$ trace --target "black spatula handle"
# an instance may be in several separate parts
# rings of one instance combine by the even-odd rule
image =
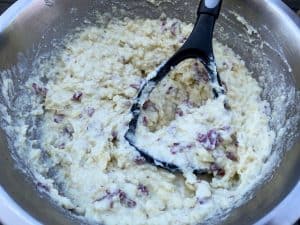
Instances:
[[[211,69],[212,63],[215,66],[212,44],[213,33],[215,22],[219,15],[222,3],[222,0],[201,0],[198,9],[198,13],[196,22],[194,27],[190,35],[186,41],[180,49],[158,70],[157,75],[150,80],[155,82],[156,84],[162,80],[169,72],[173,68],[178,64],[184,60],[190,58],[196,58],[200,59],[206,68],[209,74],[211,81],[219,80],[219,90],[213,90],[216,97],[222,92],[220,80],[218,74],[214,73]]]
[[[219,15],[222,3],[222,0],[202,0],[199,5],[198,11],[197,12],[197,16],[199,16],[201,14],[208,14],[213,16],[217,18]]]

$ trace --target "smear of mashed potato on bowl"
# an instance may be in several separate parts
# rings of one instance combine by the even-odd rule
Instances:
[[[47,192],[60,204],[92,221],[102,222],[107,225],[116,224],[196,224],[222,211],[233,207],[256,183],[264,161],[270,153],[274,135],[268,126],[268,118],[264,113],[264,109],[268,104],[260,99],[261,88],[253,78],[242,60],[228,47],[214,40],[214,49],[219,73],[225,87],[228,103],[231,109],[225,109],[222,98],[214,99],[209,86],[207,75],[197,60],[187,60],[176,67],[167,78],[162,81],[145,102],[137,131],[137,142],[154,154],[173,159],[178,163],[198,166],[206,170],[207,176],[197,175],[188,170],[181,174],[174,174],[148,163],[124,138],[131,116],[129,109],[138,90],[148,74],[169,57],[180,47],[192,30],[192,26],[176,19],[146,20],[142,19],[113,20],[105,27],[88,26],[65,42],[65,46],[57,55],[39,65],[41,76],[47,76],[49,80],[45,86],[39,81],[27,83],[39,99],[43,115],[41,141],[42,150],[32,149],[29,155],[31,166],[39,180],[39,186]]]

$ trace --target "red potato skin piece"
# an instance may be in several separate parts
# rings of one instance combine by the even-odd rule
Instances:
[[[75,92],[72,97],[72,100],[78,102],[80,102],[83,95],[84,94],[80,91],[76,92]]]

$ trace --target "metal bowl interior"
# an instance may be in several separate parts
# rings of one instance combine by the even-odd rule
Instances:
[[[163,13],[170,17],[176,17],[188,22],[193,22],[195,18],[195,9],[199,0],[170,2],[158,1],[158,6],[149,2],[131,0],[127,1],[94,1],[68,0],[52,1],[36,0],[27,2],[9,25],[0,27],[0,71],[11,71],[16,90],[18,85],[22,85],[29,76],[33,62],[39,56],[51,51],[53,45],[57,44],[68,33],[73,31],[76,26],[84,26],[96,20],[96,12],[109,13],[114,17],[137,16],[144,18],[158,18]],[[262,84],[264,90],[262,97],[270,102],[273,110],[277,110],[280,106],[273,100],[280,95],[279,89],[297,90],[300,86],[300,28],[300,21],[290,13],[284,5],[278,1],[244,0],[226,0],[217,26],[216,39],[234,49],[246,63],[247,67],[252,71],[255,78],[259,79],[258,74],[264,77]],[[299,132],[299,97],[297,91],[290,91],[288,97],[293,99],[285,104],[284,119],[280,120],[275,118],[271,124],[275,129],[279,126],[285,126],[288,120],[294,122],[285,133],[285,138],[276,148],[282,157],[281,161],[274,170],[273,176],[257,187],[252,199],[232,211],[229,216],[222,224],[253,224],[266,215],[294,188],[300,177],[300,140],[296,137]],[[38,193],[31,178],[20,169],[20,163],[16,163],[17,157],[14,152],[11,138],[7,137],[4,131],[0,132],[0,184],[9,195],[26,211],[39,221],[45,224],[83,224],[82,220],[73,216],[67,211],[55,205],[48,197]],[[241,14],[251,26],[246,25],[235,13]],[[4,101],[0,95],[0,103]],[[284,90],[281,95],[287,95]],[[253,26],[257,31],[251,30]],[[22,64],[22,70],[18,65]]]

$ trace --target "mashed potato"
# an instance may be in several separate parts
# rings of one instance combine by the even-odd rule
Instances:
[[[161,158],[170,159],[186,168],[182,174],[174,174],[150,164],[125,140],[124,136],[131,118],[130,108],[136,94],[148,74],[169,57],[181,46],[192,29],[192,25],[184,23],[176,19],[144,20],[115,20],[102,27],[90,26],[71,37],[57,56],[40,64],[40,75],[50,78],[45,87],[39,82],[30,83],[33,92],[39,96],[43,113],[41,150],[30,150],[31,165],[39,181],[39,186],[50,194],[59,204],[88,219],[110,225],[171,224],[169,225],[195,224],[223,211],[230,209],[255,185],[257,176],[271,150],[274,134],[268,128],[268,117],[263,113],[268,104],[260,99],[261,89],[253,78],[243,62],[230,48],[214,41],[214,49],[219,73],[225,87],[229,108],[225,110],[222,98],[213,99],[206,73],[197,60],[187,60],[176,67],[158,86],[144,104],[136,136],[137,143],[152,154]],[[208,175],[194,175],[191,168],[202,168]]]

